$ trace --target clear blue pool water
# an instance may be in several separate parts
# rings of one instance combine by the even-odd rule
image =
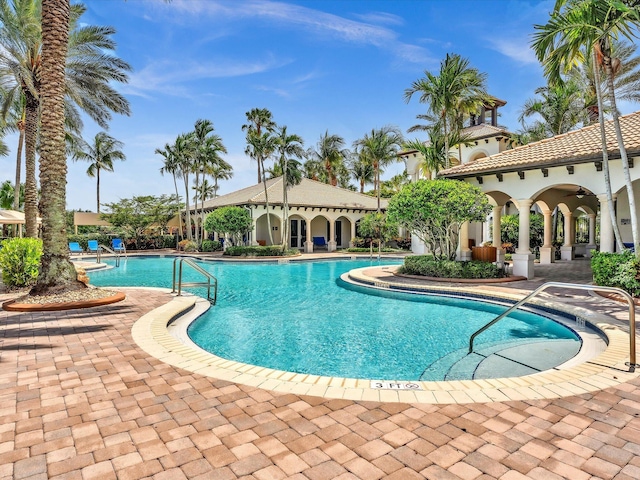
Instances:
[[[218,303],[189,327],[188,334],[197,345],[221,357],[241,362],[300,373],[355,378],[410,380],[441,380],[456,361],[465,356],[470,334],[507,308],[499,305],[467,299],[377,291],[355,287],[346,288],[339,279],[341,274],[355,268],[400,262],[357,260],[353,261],[329,261],[274,263],[204,262],[200,265],[215,275],[219,280]],[[540,339],[570,341],[579,349],[580,340],[573,331],[545,317],[525,312],[519,312],[507,318],[478,337],[476,344],[478,350],[495,348],[497,344],[522,345]],[[171,287],[173,258],[122,258],[120,268],[90,272],[91,283],[100,286],[140,286]],[[185,269],[185,281],[198,279]],[[193,288],[192,292],[206,297],[204,291]]]

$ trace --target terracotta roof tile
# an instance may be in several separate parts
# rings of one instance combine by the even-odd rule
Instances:
[[[595,124],[584,128],[522,146],[447,169],[440,172],[439,176],[448,178],[466,177],[478,174],[523,170],[568,163],[580,163],[590,161],[597,161],[602,155],[599,125]],[[640,111],[620,117],[620,121],[623,138],[629,155],[640,153]],[[613,123],[610,119],[606,122],[607,148],[610,156],[620,158]]]

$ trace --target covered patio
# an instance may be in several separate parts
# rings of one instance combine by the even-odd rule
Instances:
[[[308,179],[304,177],[300,184],[289,187],[287,193],[289,208],[289,224],[287,245],[291,248],[297,248],[309,253],[320,249],[329,251],[352,246],[352,239],[357,236],[357,224],[363,216],[377,210],[377,198]],[[254,245],[271,245],[264,187],[261,183],[204,202],[205,214],[223,206],[239,206],[245,208],[251,213],[253,228],[247,239],[247,243]],[[267,181],[271,235],[274,244],[281,244],[282,238],[284,215],[283,188],[281,176]],[[381,203],[383,211],[387,206],[387,202],[384,198]],[[194,208],[191,215],[195,215]]]
[[[616,248],[606,191],[599,126],[595,124],[581,129],[468,162],[440,172],[441,177],[462,180],[476,185],[488,195],[495,208],[485,224],[466,225],[460,235],[460,258],[471,258],[469,238],[477,243],[500,238],[500,219],[503,214],[516,212],[519,216],[518,248],[513,256],[513,274],[530,278],[534,277],[534,257],[530,249],[530,211],[537,211],[544,216],[544,242],[540,250],[540,264],[555,262],[555,248],[552,241],[552,213],[557,208],[564,217],[564,239],[560,250],[562,260],[572,261],[576,255],[576,218],[584,217],[588,218],[587,243],[581,246],[586,256],[596,248],[604,252],[613,252]],[[621,159],[612,122],[606,123],[607,146],[614,208],[623,243],[632,243],[630,212]],[[634,164],[640,154],[640,111],[619,118],[630,164],[629,170],[635,197],[640,196],[640,171]],[[500,241],[494,241],[496,247]]]

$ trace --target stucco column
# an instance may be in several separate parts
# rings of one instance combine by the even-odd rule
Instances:
[[[600,205],[600,251],[610,253],[614,252],[615,238],[609,210],[609,206],[607,196],[606,194],[597,195]]]
[[[251,246],[255,246],[259,245],[257,241],[257,220],[252,214],[252,221],[251,242]]]
[[[588,242],[586,246],[586,256],[590,259],[592,251],[597,248],[596,243],[596,214],[588,214],[589,221]]]
[[[353,241],[356,237],[356,223],[354,220],[350,220],[351,230],[351,234],[349,243],[349,247],[354,247],[354,245]]]
[[[501,219],[503,206],[499,205],[493,207],[493,214],[492,237],[492,244],[497,250],[497,263],[502,264],[504,261],[504,256],[505,252],[502,247],[501,236]]]
[[[458,260],[463,261],[469,261],[471,258],[471,251],[469,248],[469,222],[465,222],[460,226],[459,237],[459,242],[457,256]]]
[[[555,249],[552,242],[552,211],[547,209],[543,210],[544,226],[544,236],[543,245],[540,249],[540,264],[547,264],[555,262]]]
[[[327,244],[327,249],[330,253],[331,252],[336,250],[337,246],[335,239],[335,220],[331,219],[329,222],[329,238]]]
[[[306,238],[306,239],[304,243],[304,252],[307,253],[313,253],[314,250],[313,245],[311,229],[311,221],[307,221]]]
[[[517,276],[523,276],[531,280],[534,276],[534,255],[530,253],[530,208],[533,202],[530,198],[526,198],[517,200],[519,216],[519,233],[518,248],[512,256],[513,262],[513,274]]]
[[[573,227],[574,219],[572,212],[562,213],[564,213],[564,242],[561,248],[561,259],[564,260],[569,260],[569,261],[574,259],[574,250],[573,243],[574,231]]]

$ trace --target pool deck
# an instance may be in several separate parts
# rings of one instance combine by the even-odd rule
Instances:
[[[126,289],[127,299],[119,304],[78,311],[30,313],[0,312],[0,479],[239,479],[263,480],[289,478],[299,480],[334,479],[504,479],[640,479],[640,380],[636,375],[610,386],[604,383],[600,390],[560,398],[508,399],[493,402],[449,404],[407,403],[340,399],[281,392],[198,374],[156,359],[133,341],[132,328],[138,320],[158,308],[167,309],[174,296],[160,290]],[[493,286],[471,287],[521,296],[546,281],[590,282],[587,260],[536,267],[537,279]],[[624,305],[583,292],[559,291],[555,301],[587,308],[610,317],[617,328],[624,331],[627,315]],[[372,268],[365,273],[386,282],[390,280],[386,271]],[[0,302],[12,297],[2,293]]]

